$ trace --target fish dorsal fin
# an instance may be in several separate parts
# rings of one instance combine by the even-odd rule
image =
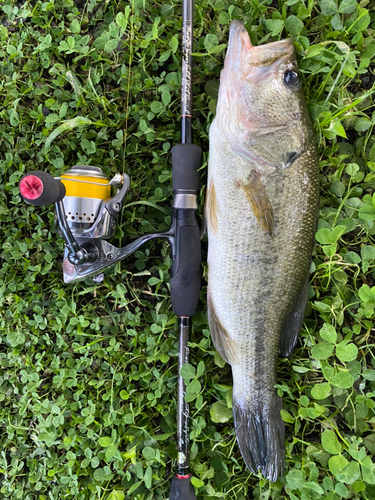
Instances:
[[[280,337],[279,346],[280,357],[290,358],[295,348],[302,325],[309,292],[309,280],[307,279],[300,292],[296,300],[294,308],[284,321]]]
[[[208,289],[207,296],[207,303],[210,332],[212,339],[217,350],[223,359],[232,366],[239,364],[238,351],[238,344],[230,336],[219,320],[212,302],[210,294]]]
[[[247,178],[247,182],[238,181],[238,185],[244,192],[249,203],[253,213],[257,220],[259,227],[273,236],[273,232],[274,220],[272,207],[265,188],[259,176],[254,169]]]
[[[213,234],[217,234],[218,230],[218,217],[217,219],[218,212],[218,208],[215,187],[213,181],[211,180],[207,190],[206,200],[204,212],[206,223]]]

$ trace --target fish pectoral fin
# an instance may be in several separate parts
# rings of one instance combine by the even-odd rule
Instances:
[[[294,308],[284,321],[279,342],[279,351],[280,357],[290,358],[295,348],[302,325],[308,297],[309,289],[309,280],[307,279],[305,284],[304,284],[296,301],[296,304]]]
[[[213,181],[211,180],[207,189],[206,201],[204,209],[204,213],[207,225],[212,233],[217,234],[218,230],[218,217],[217,219],[218,212],[218,208],[215,187]]]
[[[238,186],[243,190],[250,205],[252,211],[257,220],[259,227],[273,236],[273,232],[274,220],[272,207],[265,188],[258,174],[253,170],[248,177],[246,185],[243,181],[238,181]]]
[[[228,363],[233,366],[239,364],[238,351],[238,344],[230,337],[228,333],[219,320],[212,302],[209,292],[207,294],[207,302],[209,323],[210,333],[214,344],[217,350],[223,359]]]

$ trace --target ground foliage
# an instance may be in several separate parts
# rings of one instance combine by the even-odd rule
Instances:
[[[170,147],[179,141],[179,110],[181,3],[86,0],[25,1],[0,1],[0,219],[1,223],[0,320],[0,498],[5,499],[146,500],[167,498],[175,458],[177,342],[168,289],[170,258],[166,243],[149,243],[98,284],[88,282],[66,285],[61,282],[62,242],[53,228],[52,206],[40,209],[25,205],[19,196],[18,183],[23,173],[39,168],[58,175],[72,165],[86,163],[102,167],[107,174],[125,170],[131,177],[131,189],[115,236],[118,246],[139,234],[168,228],[170,221],[171,181]],[[372,98],[375,14],[374,3],[367,0],[278,0],[197,0],[195,4],[194,141],[203,147],[202,191],[204,195],[209,126],[214,116],[219,78],[231,19],[242,18],[255,44],[293,36],[321,157],[321,200],[320,223],[312,264],[310,300],[299,345],[291,361],[281,359],[278,391],[284,397],[283,417],[286,423],[286,477],[274,484],[247,472],[235,441],[231,411],[231,370],[216,353],[209,336],[203,283],[200,306],[194,319],[191,365],[184,368],[191,408],[192,469],[198,498],[264,499],[375,499],[375,433],[375,371],[373,323],[375,304],[374,268],[375,264],[375,143]]]

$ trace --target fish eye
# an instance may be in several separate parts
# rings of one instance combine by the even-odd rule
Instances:
[[[298,73],[292,70],[286,70],[284,74],[284,82],[289,86],[294,86],[298,85],[300,81]]]

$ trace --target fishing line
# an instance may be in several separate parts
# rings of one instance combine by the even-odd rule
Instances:
[[[332,86],[325,100],[324,105],[324,106],[328,103],[337,84],[339,79],[341,76],[345,66],[348,60],[350,53],[348,52],[342,64],[340,69]]]
[[[126,107],[125,123],[125,127],[123,130],[123,151],[122,172],[123,177],[125,173],[126,163],[126,150],[127,146],[128,124],[128,117],[130,112],[129,108],[130,96],[131,74],[131,68],[133,57],[134,24],[135,8],[135,0],[132,0],[131,5],[131,13],[129,17],[130,29],[129,54],[128,72],[127,79]],[[121,264],[119,261],[116,265],[116,271],[119,272],[121,271]],[[121,212],[120,219],[120,227],[122,226],[124,214],[125,213]],[[118,239],[120,246],[122,245],[122,240],[124,238],[120,235]]]
[[[126,108],[125,124],[124,135],[124,143],[123,150],[124,148],[123,157],[123,164],[122,173],[125,174],[126,160],[126,153],[127,139],[128,125],[129,107],[130,95],[131,73],[131,68],[133,56],[133,50],[134,28],[134,15],[135,7],[134,9],[135,0],[132,0],[131,8],[130,25],[130,32],[129,55],[128,74],[127,85]]]

